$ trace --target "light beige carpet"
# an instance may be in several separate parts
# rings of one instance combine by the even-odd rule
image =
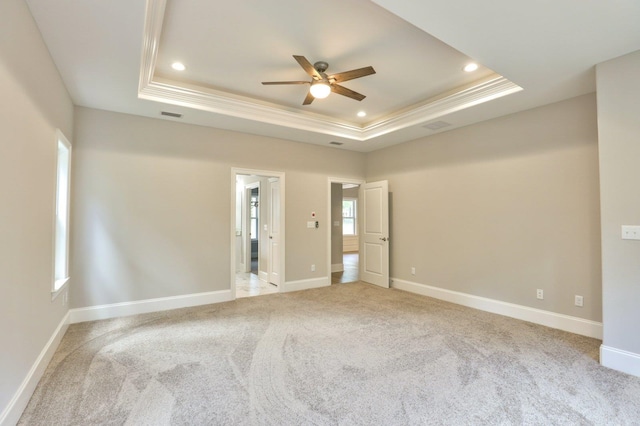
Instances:
[[[70,326],[19,424],[52,425],[126,424],[131,425],[179,425],[268,424],[272,425],[533,424],[640,424],[640,379],[601,367],[597,361],[599,341],[399,291],[381,289],[359,282],[300,292],[241,299],[233,302]]]

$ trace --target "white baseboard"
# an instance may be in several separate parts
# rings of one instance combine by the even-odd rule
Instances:
[[[67,313],[59,324],[47,343],[44,347],[36,360],[19,388],[4,410],[0,414],[0,426],[12,426],[16,424],[20,418],[30,399],[36,387],[59,345],[69,325],[69,313]]]
[[[601,344],[600,351],[600,363],[604,366],[619,371],[632,375],[640,377],[640,354],[638,354],[607,346]]]
[[[343,272],[344,270],[344,264],[342,263],[338,263],[340,264],[332,264],[331,267],[331,271],[332,273],[337,272]]]
[[[283,290],[286,292],[303,290],[324,287],[332,285],[328,277],[322,277],[320,278],[307,279],[303,280],[286,282]]]
[[[473,308],[510,317],[594,338],[602,339],[602,323],[533,308],[501,301],[435,287],[403,280],[392,278],[392,287],[402,290],[454,303]]]
[[[230,301],[234,299],[230,289],[210,292],[200,293],[144,300],[104,305],[93,306],[84,308],[73,309],[69,311],[70,319],[70,323],[75,323],[105,319],[175,309]]]

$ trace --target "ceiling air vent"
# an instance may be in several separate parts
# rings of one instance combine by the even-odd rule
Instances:
[[[444,121],[434,121],[436,122],[429,123],[423,126],[425,128],[432,130],[438,130],[442,128],[450,126],[451,124]]]
[[[181,118],[183,114],[170,112],[164,111],[162,111],[160,115],[167,116],[175,118]]]
[[[332,141],[330,143],[331,145],[335,145],[339,146],[344,144],[342,142]]]

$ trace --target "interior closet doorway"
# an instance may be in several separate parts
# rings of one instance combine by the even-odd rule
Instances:
[[[248,256],[247,264],[249,272],[257,276],[259,274],[260,244],[259,220],[262,215],[260,213],[260,182],[245,186],[245,195],[248,199],[246,212],[249,216],[244,218],[245,222],[242,227],[248,231],[245,232],[246,244],[248,248],[247,253],[243,253],[244,256]]]
[[[329,253],[331,277],[331,284],[338,284],[359,281],[360,277],[359,269],[360,257],[359,249],[360,225],[359,218],[360,204],[359,200],[360,186],[363,182],[349,179],[329,178],[329,216],[332,220],[329,235]]]
[[[241,169],[232,169],[232,238],[231,261],[232,269],[231,290],[235,298],[269,294],[281,291],[284,278],[284,173]]]

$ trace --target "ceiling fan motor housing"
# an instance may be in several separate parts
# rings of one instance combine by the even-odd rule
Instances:
[[[324,73],[328,68],[328,63],[323,61],[319,61],[314,63],[314,68],[320,73]]]

